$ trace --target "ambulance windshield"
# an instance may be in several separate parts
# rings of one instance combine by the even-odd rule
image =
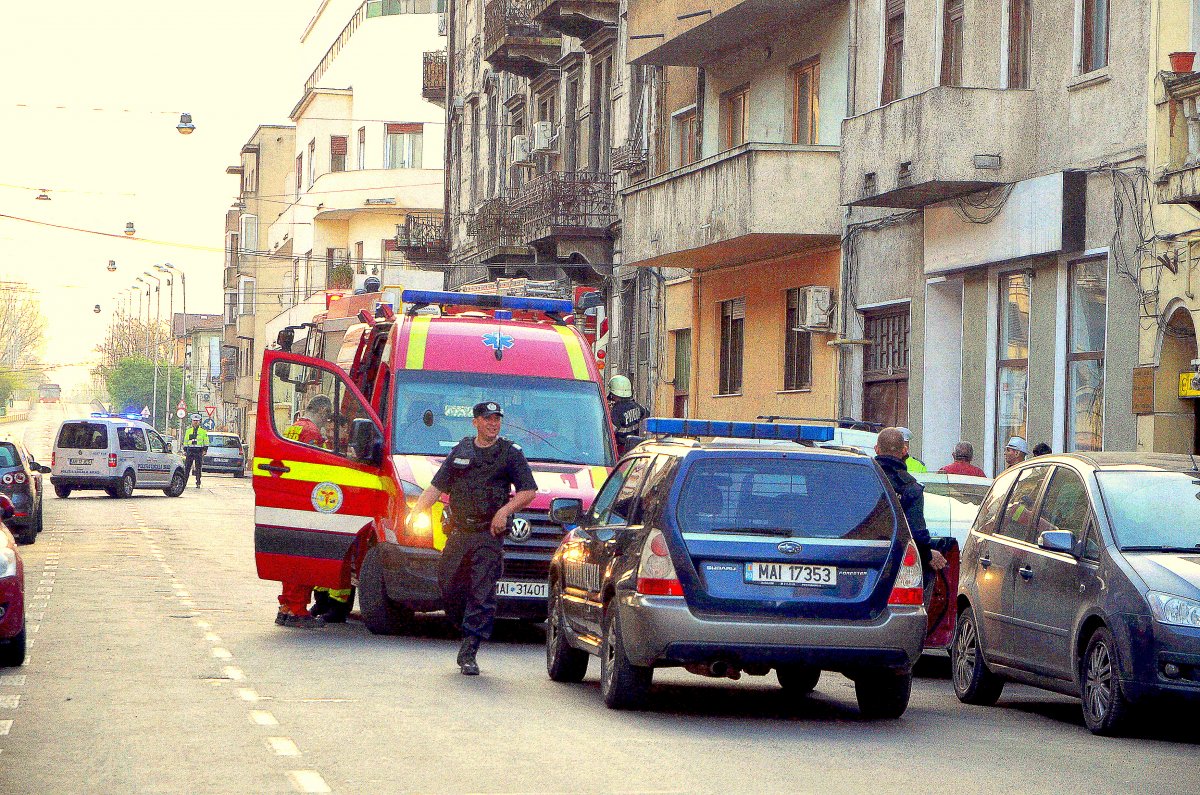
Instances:
[[[401,371],[395,385],[393,451],[399,454],[444,455],[464,437],[473,436],[472,407],[482,401],[495,401],[503,407],[504,415],[501,435],[520,445],[529,461],[552,461],[611,467],[613,459],[602,399],[598,385],[590,381],[441,371]]]

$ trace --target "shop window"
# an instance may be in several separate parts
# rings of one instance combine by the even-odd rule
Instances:
[[[997,386],[997,403],[995,427],[996,461],[1003,462],[1003,450],[1009,438],[1016,436],[1027,438],[1027,384],[1029,349],[1030,309],[1030,274],[1025,272],[1002,274],[999,284],[999,318]]]
[[[1065,449],[1069,451],[1097,451],[1102,449],[1103,435],[1104,360],[1106,328],[1107,275],[1107,257],[1101,257],[1070,263],[1068,321],[1068,358],[1067,433]]]

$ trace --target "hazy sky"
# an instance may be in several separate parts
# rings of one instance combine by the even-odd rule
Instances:
[[[312,65],[299,63],[299,38],[318,0],[210,0],[195,4],[142,0],[56,0],[52,2],[25,1],[0,3],[0,27],[5,39],[0,56],[0,214],[121,235],[109,238],[0,218],[0,280],[24,280],[38,290],[49,323],[46,359],[60,365],[88,364],[118,302],[112,297],[155,263],[171,262],[187,272],[188,311],[220,313],[224,214],[237,195],[237,178],[224,173],[258,123],[285,123]],[[52,379],[68,385],[87,379],[84,366],[56,370]],[[185,137],[174,130],[182,110],[192,113],[197,132]],[[131,220],[139,237],[185,245],[178,247],[130,240],[120,234]],[[47,188],[52,201],[36,201],[37,188]],[[168,297],[164,283],[161,314],[167,317]],[[105,270],[110,258],[118,263],[115,274]],[[175,289],[175,309],[180,312],[181,292]]]

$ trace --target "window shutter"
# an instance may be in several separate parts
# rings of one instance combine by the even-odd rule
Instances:
[[[423,123],[387,123],[387,134],[422,133],[423,127]]]
[[[889,18],[904,13],[905,0],[887,0],[886,5],[886,13]]]
[[[348,151],[348,138],[345,136],[332,136],[330,140],[331,152],[332,155],[346,155]]]
[[[725,302],[725,317],[732,320],[745,319],[745,298],[737,298]]]

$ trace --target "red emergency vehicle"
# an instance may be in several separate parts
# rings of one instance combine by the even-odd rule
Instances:
[[[338,363],[282,350],[265,351],[253,466],[256,561],[260,578],[331,587],[356,586],[363,620],[374,633],[401,632],[413,613],[442,608],[436,570],[446,538],[442,522],[444,503],[435,504],[431,525],[408,531],[405,515],[455,444],[474,433],[471,410],[476,403],[492,399],[505,410],[502,434],[521,446],[535,474],[540,493],[530,507],[516,517],[511,535],[506,538],[503,571],[497,588],[499,616],[540,620],[545,617],[549,561],[564,531],[548,518],[549,503],[556,497],[576,497],[589,504],[613,465],[615,446],[599,369],[587,342],[571,321],[571,301],[406,290],[401,297],[408,310],[398,317],[384,304],[377,315],[361,312],[361,324],[347,329]],[[323,421],[321,394],[334,409],[318,440],[303,443],[287,428]]]

